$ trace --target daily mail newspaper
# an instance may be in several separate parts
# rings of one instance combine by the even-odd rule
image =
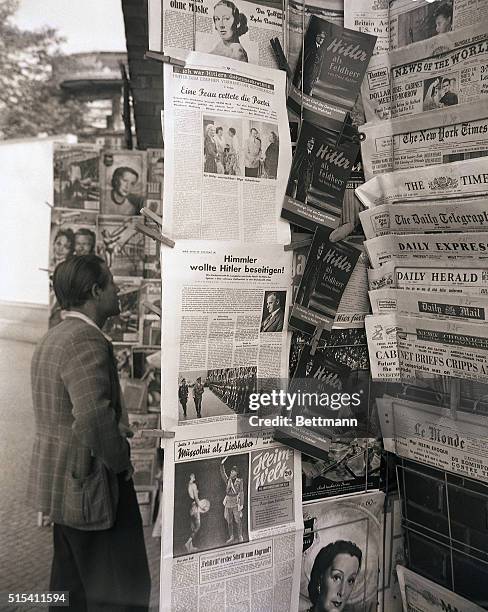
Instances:
[[[427,260],[415,260],[410,257],[404,260],[395,258],[376,269],[368,269],[369,290],[374,290],[386,287],[397,288],[412,291],[425,291],[442,294],[462,294],[476,296],[488,296],[488,265],[473,265],[466,267],[461,260],[455,260],[449,263],[449,268],[443,263],[436,266]]]
[[[369,315],[365,320],[372,379],[387,381],[414,381],[426,377],[430,379],[435,375],[473,380],[488,383],[488,331],[484,325],[469,322],[441,320],[431,318],[407,317],[393,314]]]
[[[377,174],[427,165],[443,164],[468,158],[484,157],[488,149],[488,106],[484,100],[445,108],[441,110],[426,112],[420,115],[366,124],[359,129],[364,135],[361,147],[364,172],[366,180]]]
[[[164,66],[165,113],[173,118],[165,124],[165,132],[164,221],[176,239],[216,239],[285,244],[290,240],[289,225],[279,218],[291,164],[291,143],[286,107],[286,75],[283,71],[252,66],[233,60],[192,54],[184,68],[168,64]]]
[[[231,421],[235,423],[238,415],[249,411],[248,395],[255,390],[257,379],[286,379],[288,366],[287,315],[291,296],[292,254],[279,245],[238,244],[226,242],[178,241],[174,249],[165,249],[162,256],[163,280],[163,346],[171,347],[171,358],[165,360],[162,375],[162,426],[168,429],[184,424]]]
[[[269,39],[277,37],[283,42],[283,8],[281,0],[271,0],[267,2],[236,0],[230,3],[219,0],[148,0],[148,19],[149,49],[180,60],[186,60],[192,50],[268,67],[276,67],[276,62]]]
[[[404,458],[416,461],[462,476],[488,483],[488,459],[483,449],[488,423],[488,416],[458,410],[454,420],[449,408],[420,403],[404,399],[385,396],[377,399],[378,412],[385,450]]]
[[[388,0],[344,0],[344,27],[371,34],[377,37],[376,44],[373,52],[373,56],[389,52],[389,15]]]
[[[423,203],[411,204],[385,204],[360,212],[359,216],[366,239],[370,239],[389,234],[419,234],[423,232],[457,232],[461,229],[465,232],[488,232],[488,196],[480,198],[467,198],[454,203],[444,200],[431,200]]]
[[[397,571],[398,579],[402,596],[403,609],[408,612],[412,611],[419,612],[443,612],[449,610],[467,612],[483,612],[483,608],[469,601],[463,597],[427,579],[400,565],[397,565]]]
[[[168,612],[208,611],[231,612],[246,610],[251,612],[296,610],[298,602],[303,524],[301,509],[301,470],[299,453],[274,441],[271,430],[237,429],[235,423],[226,422],[216,426],[209,423],[196,427],[177,428],[175,439],[166,441],[164,469],[165,494],[163,498],[162,534],[161,610]]]
[[[469,197],[477,197],[488,194],[488,169],[486,161],[482,156],[474,158],[443,164],[396,171],[376,175],[366,182],[356,188],[355,193],[363,205],[367,208],[389,203],[393,204],[404,202],[447,199],[451,202],[465,201]]]
[[[439,36],[448,32],[475,25],[486,18],[488,4],[486,0],[475,0],[475,2],[466,2],[466,0],[420,0],[413,2],[409,0],[391,0],[389,8],[390,20],[389,24],[390,38],[390,49],[392,50],[409,45],[418,41],[426,41],[433,37],[435,42]]]
[[[487,66],[488,52],[488,22],[484,21],[477,25],[452,32],[424,42],[419,42],[407,48],[374,57],[370,60],[361,91],[366,121],[373,122],[397,117],[415,115],[464,103],[482,100],[488,93],[488,70]]]
[[[409,258],[426,260],[447,266],[453,261],[460,260],[467,268],[468,262],[472,262],[476,265],[483,262],[488,262],[488,233],[479,232],[473,233],[463,233],[455,232],[443,234],[390,234],[364,241],[364,245],[372,267],[376,268],[393,259],[399,260]]]

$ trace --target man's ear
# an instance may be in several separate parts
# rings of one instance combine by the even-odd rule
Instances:
[[[92,285],[91,292],[91,296],[96,300],[98,300],[101,292],[102,291],[100,287],[97,283],[96,283]]]

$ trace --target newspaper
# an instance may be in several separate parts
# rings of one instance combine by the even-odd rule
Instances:
[[[469,601],[463,597],[420,575],[398,564],[397,572],[403,603],[403,609],[408,612],[412,611],[419,612],[442,612],[450,610],[454,611],[458,610],[464,612],[483,612],[483,608]]]
[[[393,259],[379,268],[367,270],[370,291],[389,286],[402,289],[416,291],[421,290],[445,295],[450,293],[477,296],[483,296],[488,295],[488,267],[478,266],[464,267],[459,259],[449,263],[449,270],[445,265],[433,266],[429,260],[416,260],[409,258],[405,260]]]
[[[164,184],[164,219],[176,239],[186,238],[237,240],[243,242],[288,243],[290,238],[289,225],[279,218],[291,163],[291,144],[285,100],[286,74],[282,71],[257,67],[227,59],[225,68],[221,68],[222,59],[192,53],[185,68],[168,64],[164,66],[165,112],[173,118],[165,127],[166,152]]]
[[[390,234],[366,240],[364,245],[373,268],[377,268],[394,258],[398,261],[408,258],[415,260],[420,259],[446,265],[456,260],[462,261],[467,266],[469,261],[478,264],[488,260],[488,233],[479,232],[473,233],[463,233],[456,232],[443,234]]]
[[[448,200],[436,200],[413,204],[385,204],[360,212],[359,216],[366,239],[370,239],[389,234],[419,234],[423,232],[459,232],[462,228],[464,232],[473,232],[488,231],[488,197],[479,198],[470,198],[453,203]]]
[[[301,478],[299,453],[274,442],[271,430],[260,431],[245,429],[237,431],[234,423],[220,423],[218,430],[209,423],[194,427],[179,428],[174,439],[166,442],[164,468],[165,493],[163,497],[162,534],[161,611],[184,612],[191,610],[216,610],[224,612],[243,610],[258,612],[265,610],[294,610],[297,605],[303,525],[301,511]]]
[[[165,361],[162,385],[163,427],[171,428],[178,424],[215,421],[235,420],[237,415],[249,411],[248,395],[255,389],[257,379],[284,379],[287,375],[287,312],[291,294],[292,254],[278,245],[242,245],[226,242],[179,241],[173,249],[165,249],[162,260],[163,268],[163,343],[172,349],[171,359]]]
[[[426,42],[420,42],[407,48],[371,58],[361,90],[364,110],[367,121],[375,121],[404,116],[414,115],[463,103],[481,100],[488,94],[487,68],[488,50],[488,24],[484,22],[474,27],[470,27],[448,33]]]
[[[376,44],[373,53],[373,57],[379,54],[387,53],[389,50],[389,34],[388,30],[389,16],[388,0],[344,0],[344,25],[348,28],[373,35],[377,37]]]
[[[488,105],[484,102],[474,102],[434,111],[426,112],[421,115],[365,124],[360,129],[364,136],[361,146],[363,164],[366,181],[376,174],[428,165],[443,164],[468,158],[484,157],[488,150]]]
[[[438,295],[428,291],[412,291],[387,287],[368,292],[373,314],[381,314],[393,312],[406,316],[433,317],[440,319],[450,319],[471,322],[485,323],[488,319],[488,297],[479,297],[471,295],[449,294]]]
[[[373,380],[392,380],[413,381],[423,378],[431,379],[433,375],[459,378],[487,383],[488,379],[488,332],[483,325],[470,322],[407,317],[392,313],[367,316],[365,320],[372,376]]]
[[[467,2],[463,0],[420,0],[413,2],[409,0],[393,0],[390,2],[389,15],[390,49],[392,50],[409,45],[418,41],[425,41],[434,37],[434,45],[439,35],[477,24],[486,18],[488,4],[486,0],[477,0],[473,2]]]
[[[439,469],[488,483],[488,458],[483,450],[488,422],[488,416],[457,410],[455,420],[449,408],[437,406],[385,396],[377,399],[378,412],[385,450],[404,458],[420,462]]]
[[[363,205],[367,208],[389,203],[417,201],[449,199],[450,203],[465,201],[469,197],[477,197],[488,194],[488,174],[485,160],[480,157],[440,165],[428,166],[379,174],[357,187],[355,193]]]
[[[281,1],[253,2],[242,0],[226,3],[219,0],[148,0],[149,49],[180,60],[186,60],[191,51],[196,51],[268,67],[276,67],[276,62],[269,40],[278,37],[283,44],[283,9]]]

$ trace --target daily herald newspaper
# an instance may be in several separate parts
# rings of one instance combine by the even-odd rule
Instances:
[[[479,232],[473,233],[464,233],[455,232],[443,234],[390,234],[366,240],[364,245],[372,267],[376,268],[393,259],[399,260],[409,258],[427,260],[431,262],[436,262],[440,265],[449,266],[452,261],[459,260],[467,267],[469,262],[479,263],[488,262],[488,233]]]
[[[235,423],[223,422],[217,427],[210,423],[178,428],[174,439],[166,441],[165,449],[162,527],[164,535],[162,539],[161,610],[169,612],[208,611],[231,612],[244,609],[251,612],[295,610],[298,602],[303,526],[301,507],[301,470],[299,453],[274,441],[272,430],[238,429]]]
[[[289,225],[279,218],[291,164],[291,143],[286,107],[286,75],[283,71],[252,66],[233,60],[192,54],[184,68],[168,64],[164,65],[164,84],[165,112],[174,119],[165,125],[165,141],[164,220],[175,238],[217,240],[224,236],[227,240],[286,244],[290,238]]]
[[[488,106],[484,100],[422,113],[421,115],[395,119],[362,125],[359,131],[364,134],[361,148],[364,171],[366,180],[377,174],[429,165],[443,164],[469,158],[486,156],[488,149]]]
[[[488,194],[488,169],[486,161],[482,156],[476,158],[431,166],[423,166],[418,168],[395,171],[377,175],[356,188],[355,192],[358,198],[366,208],[370,208],[389,203],[394,204],[404,202],[432,200],[443,200],[447,199],[451,202],[467,201],[470,197],[478,197]]]
[[[431,405],[399,398],[385,396],[376,400],[385,450],[404,458],[420,462],[439,469],[488,483],[488,458],[483,448],[488,424],[488,416],[457,410],[455,420],[449,408]]]
[[[162,258],[163,271],[163,346],[171,347],[171,357],[165,360],[162,375],[162,426],[169,429],[184,424],[236,422],[237,416],[249,410],[248,394],[255,390],[257,379],[286,379],[288,366],[287,317],[291,293],[292,254],[279,245],[241,244],[211,241],[178,241],[174,249],[165,249]]]
[[[249,2],[244,0],[236,0],[232,4],[235,8],[218,0],[148,0],[149,40],[149,49],[180,60],[186,60],[191,51],[206,53],[262,66],[276,67],[276,62],[269,40],[278,37],[283,43],[283,8],[281,0]]]
[[[483,608],[469,601],[463,597],[416,573],[400,565],[397,565],[397,575],[402,597],[403,609],[408,612],[443,612],[447,611],[478,612],[482,612]]]
[[[365,321],[372,376],[373,380],[412,382],[425,377],[430,378],[435,375],[478,381],[484,383],[488,382],[488,331],[485,326],[478,323],[415,317],[407,317],[392,313],[388,314],[367,316]]]
[[[366,120],[371,122],[403,116],[414,115],[463,103],[482,100],[488,93],[488,22],[484,21],[477,25],[452,32],[424,42],[419,42],[407,48],[376,56],[371,59],[362,85],[362,98]]]

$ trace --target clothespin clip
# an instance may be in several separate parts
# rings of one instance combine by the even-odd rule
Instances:
[[[162,227],[162,217],[147,207],[143,207],[145,208],[142,208],[141,213],[144,217],[154,222],[161,227]]]
[[[147,50],[145,53],[144,58],[149,59],[155,60],[160,62],[182,67],[185,67],[185,62],[182,60],[176,59],[162,53]]]
[[[320,340],[323,330],[324,332],[324,327],[325,326],[321,325],[316,327],[313,335],[311,341],[310,356],[314,356],[318,347],[318,344]]]
[[[40,271],[45,272],[49,274],[50,274],[54,271],[48,268],[41,268],[41,267],[37,269]]]
[[[171,239],[163,234],[159,231],[154,228],[144,224],[136,222],[134,226],[135,229],[146,236],[170,247],[170,248],[174,248],[175,242]]]
[[[310,246],[312,242],[313,238],[313,236],[311,236],[300,240],[294,241],[293,241],[289,244],[284,246],[284,251],[292,251],[305,247]]]
[[[293,75],[291,68],[288,63],[282,47],[279,39],[277,37],[270,39],[270,43],[273,49],[279,68],[287,73],[288,78],[292,79]]]
[[[147,310],[148,310],[154,314],[155,314],[161,318],[162,314],[161,308],[160,308],[149,302],[145,301],[144,300],[143,305]]]
[[[160,429],[145,429],[141,430],[141,437],[158,438],[171,439],[175,437],[175,432],[171,431],[168,431]]]
[[[54,205],[53,207],[53,204],[52,204],[47,201],[43,202],[50,208],[53,209]]]

